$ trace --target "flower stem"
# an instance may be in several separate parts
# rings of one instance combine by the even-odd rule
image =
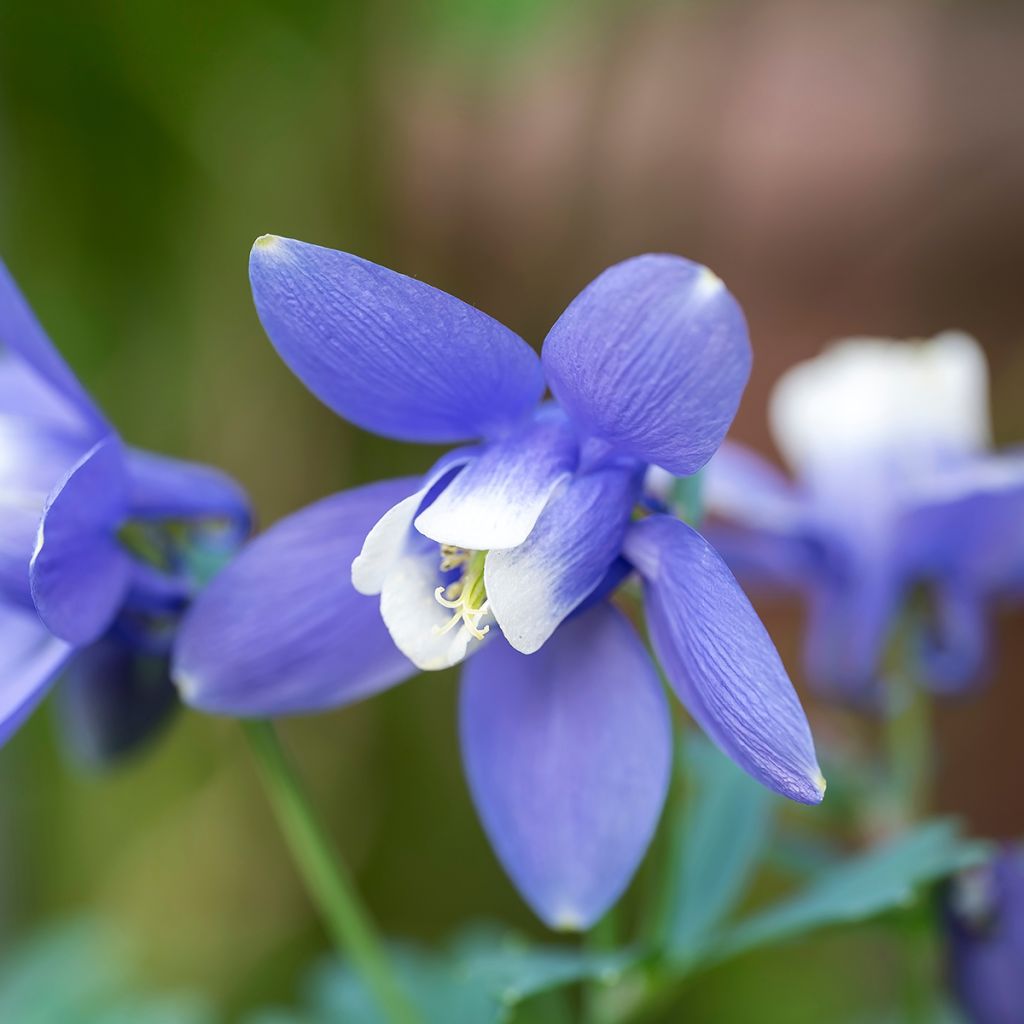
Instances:
[[[908,614],[897,633],[893,668],[889,675],[887,691],[889,699],[885,723],[885,733],[890,775],[900,810],[907,821],[916,821],[926,813],[929,803],[933,765],[931,754],[931,728],[928,693],[921,679],[916,660],[913,639],[916,621]]]
[[[349,875],[316,817],[306,792],[282,746],[272,722],[264,720],[246,720],[242,725],[259,767],[269,798],[298,869],[339,951],[350,958],[392,1024],[418,1024],[419,1018],[395,977],[379,939]]]

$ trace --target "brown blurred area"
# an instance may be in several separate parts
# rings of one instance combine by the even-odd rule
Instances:
[[[467,90],[463,67],[408,68],[391,83],[390,98],[396,125],[401,269],[442,268],[441,279],[536,342],[576,289],[609,263],[641,251],[672,250],[710,264],[740,297],[750,321],[756,365],[733,435],[769,451],[764,411],[771,384],[787,366],[846,335],[926,336],[948,327],[965,328],[980,340],[991,359],[996,440],[1005,445],[1024,441],[1024,165],[1024,9],[1019,5],[899,3],[831,4],[789,0],[783,3],[622,6],[604,20],[563,23],[542,46],[506,63],[485,92]],[[963,814],[983,834],[1010,835],[1024,831],[1024,748],[1018,736],[1024,712],[1022,609],[1002,615],[994,677],[982,692],[939,706],[939,806]],[[798,614],[771,617],[789,665],[798,666]]]

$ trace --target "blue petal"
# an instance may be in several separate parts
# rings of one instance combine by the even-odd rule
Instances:
[[[702,473],[702,496],[707,514],[779,534],[794,534],[806,529],[808,518],[808,505],[806,499],[774,465],[749,448],[728,440],[717,451]]]
[[[812,527],[810,502],[773,465],[751,450],[732,442],[725,442],[711,460],[702,473],[702,496],[708,521],[701,531],[744,586],[768,592],[791,592],[807,585],[820,570],[825,557],[817,531]]]
[[[968,582],[981,593],[1018,589],[1024,582],[1024,457],[1015,453],[967,461],[954,469],[931,476],[928,486],[915,488],[908,509],[899,524],[901,559],[911,575],[953,575]]]
[[[983,676],[989,667],[989,654],[992,644],[988,602],[970,585],[960,580],[943,580],[932,587],[931,602],[932,618],[920,637],[918,654],[922,677],[933,692],[960,693]]]
[[[554,489],[575,469],[578,455],[576,439],[563,416],[546,416],[510,437],[487,446],[415,519],[416,530],[439,544],[448,544],[472,550],[488,550],[514,547],[526,540]]]
[[[1017,1024],[1024,1001],[1024,972],[1020,969],[1024,959],[1024,848],[1019,843],[1005,845],[990,863],[961,874],[947,892],[947,934],[950,952],[950,972],[954,988],[963,1008],[975,1024]]]
[[[774,645],[743,592],[718,555],[700,535],[678,520],[658,515],[633,525],[626,537],[625,554],[644,576],[647,617],[654,649],[673,688],[696,721],[722,750],[763,785],[802,803],[819,803],[825,790],[806,717]]]
[[[93,438],[109,429],[104,418],[75,377],[49,339],[5,266],[0,261],[0,344],[9,355],[21,360],[33,370],[45,384],[68,403],[68,414],[92,431]]]
[[[391,507],[418,487],[418,479],[403,479],[379,483],[334,495],[282,520],[250,544],[200,595],[180,626],[171,672],[185,702],[206,711],[242,716],[280,715],[322,710],[346,704],[401,682],[416,671],[409,661],[397,651],[381,619],[377,599],[356,593],[351,583],[349,568],[371,526]]]
[[[312,392],[339,415],[364,428],[385,436],[420,442],[450,442],[503,433],[536,405],[545,387],[537,356],[518,336],[478,310],[426,284],[345,253],[275,236],[262,236],[253,247],[250,264],[253,294],[262,325],[284,361]]]
[[[671,757],[671,732],[667,706],[654,666],[633,629],[621,614],[605,603],[566,623],[538,653],[524,657],[499,639],[485,647],[466,664],[461,695],[460,728],[465,768],[476,807],[500,861],[528,903],[545,922],[554,928],[583,929],[594,923],[622,893],[640,862],[654,832],[666,795]]]
[[[582,430],[611,444],[620,451],[684,476],[694,473],[715,453],[732,421],[749,374],[751,357],[745,321],[740,307],[719,279],[704,267],[673,255],[644,255],[610,267],[576,297],[552,328],[543,347],[543,363],[552,392]]]
[[[0,413],[0,592],[8,599],[18,601],[30,607],[29,566],[47,496],[88,448],[77,439],[48,425]]]
[[[560,623],[596,589],[618,557],[638,488],[634,472],[621,469],[607,469],[573,478],[552,497],[527,540],[518,547],[490,552],[485,563],[485,585],[492,612],[508,642],[522,654],[532,654],[548,640]]]
[[[127,512],[127,486],[122,449],[118,439],[111,437],[100,442],[81,458],[47,499],[30,568],[31,593],[40,617],[54,634],[78,646],[98,638],[112,622],[129,588],[133,563],[120,544],[116,533]]]
[[[0,603],[0,743],[4,743],[22,723],[45,695],[56,675],[72,652],[72,647],[51,635],[34,611]]]
[[[130,514],[133,518],[150,519],[225,519],[235,524],[239,536],[247,535],[251,526],[251,514],[247,498],[243,490],[227,475],[209,466],[179,460],[136,449],[129,448],[126,452],[126,465],[129,481],[129,500]]]
[[[881,696],[882,658],[902,602],[904,587],[885,559],[861,553],[844,568],[836,564],[829,574],[815,582],[810,589],[805,645],[806,670],[810,681],[823,692],[854,705],[877,706]]]
[[[76,653],[67,666],[55,695],[61,729],[66,747],[78,762],[92,768],[105,767],[138,750],[162,729],[178,706],[177,692],[170,680],[167,659],[135,650],[112,639],[105,638]]]

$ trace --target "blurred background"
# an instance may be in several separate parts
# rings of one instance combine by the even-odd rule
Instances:
[[[671,0],[487,0],[173,3],[0,3],[0,251],[61,350],[128,440],[144,447],[219,464],[248,487],[264,524],[345,485],[425,469],[435,453],[368,437],[319,406],[276,357],[253,313],[245,268],[252,239],[268,231],[355,252],[466,298],[538,345],[566,302],[604,266],[641,251],[674,251],[713,266],[746,307],[756,366],[733,436],[770,452],[764,410],[771,385],[784,368],[842,335],[923,336],[954,326],[977,335],[992,362],[995,433],[1000,445],[1024,442],[1024,6],[1012,3]],[[211,992],[228,1019],[269,1000],[288,1001],[303,963],[326,942],[284,851],[235,724],[183,712],[154,746],[120,772],[83,775],[64,761],[49,707],[0,752],[0,941],[65,915],[96,910],[126,928],[153,984]],[[537,932],[483,839],[462,780],[455,730],[455,678],[422,679],[347,712],[286,725],[286,736],[385,930],[433,942],[467,919],[494,918]],[[701,978],[686,994],[688,1019],[817,1022],[884,1000],[885,941],[868,933],[751,957]],[[1020,744],[1022,611],[1006,610],[996,675],[982,693],[939,706],[939,809],[962,814],[979,835],[1010,836],[1024,831]],[[793,674],[799,673],[799,611],[769,607],[765,617]],[[806,697],[816,732],[857,743],[867,727]]]

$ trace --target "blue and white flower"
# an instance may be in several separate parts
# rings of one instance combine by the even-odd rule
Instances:
[[[76,724],[78,744],[96,758],[125,751],[151,730],[173,704],[167,668],[171,637],[178,618],[215,563],[220,564],[248,534],[249,513],[245,496],[231,480],[211,469],[127,447],[83,389],[51,343],[5,267],[0,262],[0,742],[6,740],[44,696],[62,669],[71,677],[65,717]]]
[[[186,618],[176,644],[175,675],[185,700],[203,710],[242,716],[278,715],[336,707],[396,684],[422,669],[442,669],[465,660],[460,713],[463,755],[472,795],[497,855],[534,910],[553,927],[582,928],[594,922],[629,883],[657,824],[668,784],[672,745],[669,713],[655,665],[630,620],[607,599],[634,572],[643,580],[651,641],[670,684],[705,731],[756,779],[795,800],[817,804],[824,789],[806,719],[774,646],[724,563],[700,535],[671,516],[640,514],[645,467],[655,463],[676,474],[693,474],[712,457],[732,420],[749,373],[750,351],[743,313],[721,281],[707,269],[674,255],[645,255],[611,267],[580,293],[548,333],[541,359],[509,329],[446,293],[348,254],[268,235],[253,248],[250,271],[257,312],[278,353],[315,395],[349,421],[389,438],[459,445],[419,479],[390,480],[329,497],[277,524],[253,543],[202,595]]]
[[[727,442],[704,474],[707,507],[716,520],[708,532],[740,579],[750,586],[802,594],[807,601],[806,662],[810,677],[830,692],[855,702],[876,702],[886,644],[912,597],[922,597],[929,613],[914,637],[922,673],[935,690],[959,689],[983,672],[989,648],[989,605],[997,596],[1018,591],[1024,581],[1024,453],[991,453],[987,367],[981,348],[967,335],[950,331],[923,343],[851,338],[788,371],[777,383],[769,410],[774,439],[793,472],[792,481],[752,451]]]

